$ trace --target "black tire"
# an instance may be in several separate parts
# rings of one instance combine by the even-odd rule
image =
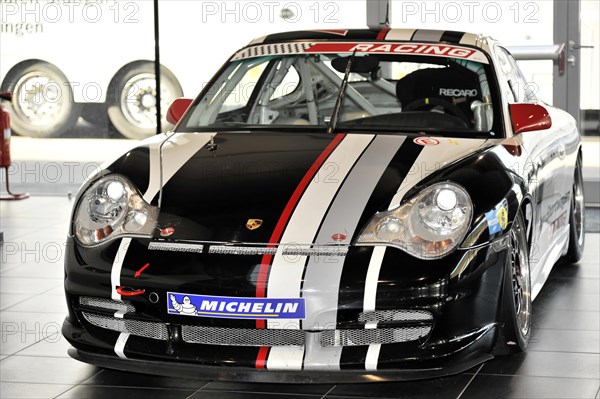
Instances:
[[[501,323],[500,333],[495,350],[495,354],[504,354],[517,353],[526,350],[531,333],[532,307],[530,273],[526,227],[522,211],[519,211],[510,232],[509,252],[505,274],[502,294]]]
[[[51,64],[41,61],[35,61],[15,68],[9,72],[2,84],[1,91],[13,92],[11,120],[11,128],[17,135],[40,138],[57,137],[73,128],[80,115],[80,104],[74,102],[73,93],[66,77],[58,68]]]
[[[576,164],[573,183],[571,199],[571,204],[569,220],[570,225],[569,230],[569,245],[567,253],[564,257],[564,260],[569,263],[577,263],[582,257],[585,244],[585,213],[584,190],[582,171],[582,158],[579,154]]]
[[[108,105],[108,116],[113,127],[121,134],[127,138],[134,139],[143,139],[156,133],[156,88],[154,64],[150,62],[139,62],[130,65],[121,70],[115,77],[109,90]],[[173,127],[166,120],[167,110],[172,101],[183,96],[183,91],[177,79],[164,65],[161,69],[161,103],[162,125],[163,131]]]

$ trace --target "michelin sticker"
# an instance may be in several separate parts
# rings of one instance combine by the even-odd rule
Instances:
[[[507,209],[508,205],[505,199],[500,204],[495,207],[492,211],[486,213],[485,216],[487,221],[489,233],[491,235],[504,231],[508,225],[508,213]]]
[[[168,314],[203,317],[242,319],[305,319],[305,298],[260,298],[238,297],[230,297],[199,295],[169,292],[168,291]]]

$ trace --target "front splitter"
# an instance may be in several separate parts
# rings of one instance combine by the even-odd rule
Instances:
[[[293,383],[297,384],[316,383],[362,383],[417,380],[442,377],[466,371],[494,357],[488,353],[441,368],[436,368],[401,370],[387,370],[372,372],[364,370],[315,371],[301,370],[292,370],[288,371],[226,367],[207,366],[190,363],[185,363],[166,361],[131,359],[125,359],[114,356],[98,354],[76,349],[71,347],[67,353],[74,359],[101,367],[115,369],[130,372],[175,377],[225,381],[238,381],[264,383]]]

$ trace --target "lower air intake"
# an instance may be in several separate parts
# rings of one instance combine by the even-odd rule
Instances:
[[[82,312],[83,315],[86,321],[95,326],[106,329],[138,336],[160,340],[167,340],[168,336],[167,328],[165,324],[135,320],[110,317],[86,312]]]
[[[249,329],[227,328],[192,326],[182,325],[182,337],[185,342],[197,344],[220,345],[243,346],[304,346],[305,334],[303,330],[281,329]]]
[[[80,297],[79,300],[80,305],[84,306],[117,311],[128,312],[130,313],[135,312],[134,306],[128,303],[115,301],[111,299],[104,298],[90,297]]]
[[[290,329],[246,329],[193,326],[184,325],[181,329],[183,342],[197,344],[242,346],[302,346],[306,344],[308,339],[312,339],[323,347],[344,346],[358,346],[363,345],[400,343],[420,340],[426,338],[431,330],[431,326],[404,327],[390,328],[325,330],[316,332]]]
[[[358,322],[400,322],[423,321],[432,321],[433,317],[432,313],[426,310],[379,310],[359,313]]]
[[[327,330],[322,332],[320,338],[321,346],[325,347],[340,346],[358,346],[374,344],[382,344],[401,343],[415,341],[427,337],[431,329],[431,326],[420,326],[414,327],[360,329],[336,330]]]

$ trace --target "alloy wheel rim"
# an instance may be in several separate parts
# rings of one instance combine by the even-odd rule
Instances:
[[[522,335],[525,336],[529,333],[530,327],[531,310],[530,292],[529,267],[525,257],[526,255],[523,250],[519,245],[516,232],[512,230],[511,235],[511,257],[512,287],[515,304],[515,310],[518,327]]]
[[[579,161],[577,165],[578,169],[573,188],[573,207],[575,227],[577,236],[577,242],[580,247],[583,243],[584,235],[584,196],[582,187],[581,176]]]

